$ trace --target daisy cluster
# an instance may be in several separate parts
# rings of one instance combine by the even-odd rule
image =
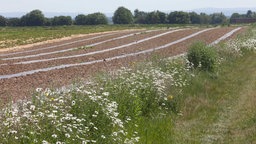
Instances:
[[[37,88],[32,98],[13,103],[1,110],[0,117],[1,122],[0,125],[0,143],[40,143],[49,144],[56,143],[60,144],[69,143],[125,143],[129,144],[138,143],[140,139],[140,135],[139,130],[141,117],[150,117],[158,115],[164,115],[172,111],[173,106],[171,105],[176,96],[171,93],[172,89],[179,90],[188,85],[187,81],[189,73],[189,68],[186,68],[179,63],[171,59],[164,59],[157,62],[158,63],[150,62],[141,64],[132,69],[123,67],[111,74],[107,74],[101,77],[98,77],[85,84],[75,84],[57,89],[47,89]]]

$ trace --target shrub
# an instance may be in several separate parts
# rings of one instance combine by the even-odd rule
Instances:
[[[213,72],[215,68],[217,59],[217,54],[216,50],[211,47],[210,47],[205,44],[201,42],[195,42],[190,48],[188,52],[188,58],[189,62],[194,69],[198,68],[205,71],[209,71]]]

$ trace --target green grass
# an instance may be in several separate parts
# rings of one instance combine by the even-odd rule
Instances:
[[[247,54],[241,58],[236,59],[232,63],[228,62],[223,64],[217,78],[213,78],[209,73],[201,72],[192,80],[190,85],[184,90],[184,94],[180,101],[180,106],[183,116],[177,119],[177,122],[174,131],[180,136],[176,143],[251,143],[256,142],[254,136],[256,135],[255,116],[256,112],[254,111],[255,107],[254,103],[256,99],[255,97],[256,89],[255,85],[256,81],[256,53]]]

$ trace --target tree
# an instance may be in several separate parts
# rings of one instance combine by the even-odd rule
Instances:
[[[253,12],[250,10],[248,10],[246,16],[248,18],[252,18]]]
[[[0,15],[0,26],[6,26],[7,24],[7,19],[4,17]]]
[[[162,24],[166,23],[166,14],[162,12],[158,11],[155,11],[148,13],[146,17],[146,23],[151,24],[158,24],[162,23]]]
[[[9,26],[20,26],[20,19],[18,18],[10,18],[6,21],[8,21],[7,24]]]
[[[235,23],[235,19],[241,18],[241,15],[238,13],[233,13],[230,18],[230,23]]]
[[[210,24],[210,18],[211,20],[210,16],[205,13],[200,13],[200,23],[203,24]]]
[[[198,13],[192,12],[190,13],[189,14],[190,18],[190,22],[193,24],[201,24],[201,22],[200,15],[196,14]]]
[[[40,26],[44,25],[45,19],[44,15],[43,14],[40,10],[34,10],[30,12],[21,18],[21,21],[22,25],[27,26]]]
[[[94,25],[107,24],[108,22],[107,17],[102,13],[98,13],[100,12],[96,13],[90,14],[86,16],[86,24],[90,25]]]
[[[80,14],[76,16],[75,19],[75,24],[78,25],[86,25],[86,16],[84,14]]]
[[[108,24],[108,21],[106,16],[102,13],[96,12],[98,13],[94,13],[86,15],[80,14],[75,17],[75,24],[78,25],[93,25]]]
[[[147,23],[146,19],[148,14],[146,12],[140,11],[137,9],[134,11],[134,22],[140,24],[146,24]]]
[[[158,14],[155,12],[151,12],[147,14],[149,15],[146,16],[146,23],[149,24],[156,24],[160,23],[160,19]]]
[[[167,20],[166,13],[159,11],[157,11],[157,15],[159,16],[160,22],[161,23],[163,24],[167,22]]]
[[[222,13],[214,13],[210,15],[211,19],[211,24],[223,24],[227,22],[227,20],[226,16]]]
[[[181,11],[173,11],[175,12],[171,12],[168,16],[168,19],[169,23],[174,24],[189,24],[190,22],[189,14],[185,12]]]
[[[131,11],[124,7],[119,7],[114,13],[114,15],[112,19],[115,25],[116,24],[132,24],[133,22],[133,16],[131,12]]]
[[[52,21],[52,25],[56,26],[59,25],[59,26],[62,25],[71,25],[72,23],[72,18],[69,16],[55,16]]]
[[[233,13],[230,18],[231,19],[240,18],[241,17],[239,13]]]
[[[20,24],[18,25],[22,26],[26,26],[27,24],[27,15],[25,15],[21,17],[20,20]]]
[[[43,25],[48,26],[52,26],[52,24],[53,18],[45,18],[45,24]]]

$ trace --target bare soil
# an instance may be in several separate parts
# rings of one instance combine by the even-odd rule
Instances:
[[[35,89],[39,87],[43,88],[50,87],[60,87],[66,85],[71,84],[76,81],[82,81],[101,71],[106,71],[115,69],[124,66],[130,66],[133,62],[148,59],[152,54],[145,54],[133,56],[111,61],[103,61],[99,63],[90,65],[73,67],[36,73],[31,75],[24,76],[7,79],[0,79],[0,99],[4,102],[9,100],[13,100],[22,99],[31,96],[31,94]],[[37,63],[33,64],[17,65],[11,64],[18,61],[8,61],[8,65],[4,66],[0,66],[0,75],[14,74],[15,73],[49,67],[57,65],[77,63],[95,60],[102,59],[124,54],[125,53],[131,53],[152,48],[166,44],[184,37],[196,32],[201,29],[190,29],[187,30],[176,32],[148,41],[122,49],[90,56],[45,62]],[[203,41],[209,44],[233,29],[235,28],[218,28],[200,34],[192,38],[186,40],[182,42],[161,50],[157,51],[153,54],[157,54],[166,57],[172,56],[183,53],[187,50],[190,44],[196,41]],[[58,54],[50,55],[50,57],[65,56],[84,53],[99,50],[110,48],[131,42],[164,32],[165,31],[157,32],[148,33],[141,35],[137,35],[120,40],[109,42],[102,45],[95,46],[91,49],[87,50],[72,51],[69,53]],[[67,42],[66,40],[51,44],[42,45],[38,46],[34,46],[29,49],[35,49],[46,46],[50,45],[59,44]],[[122,35],[128,32],[122,31],[115,36]],[[79,38],[72,38],[67,41],[73,41]],[[72,45],[73,48],[82,44],[78,44]],[[38,57],[41,59],[49,57]],[[105,39],[101,39],[101,41],[108,39],[106,37]],[[19,49],[20,52],[24,49]],[[25,59],[21,59],[22,62]],[[2,61],[1,63],[6,63]],[[238,33],[243,30],[240,30]],[[85,36],[84,38],[89,36]]]

